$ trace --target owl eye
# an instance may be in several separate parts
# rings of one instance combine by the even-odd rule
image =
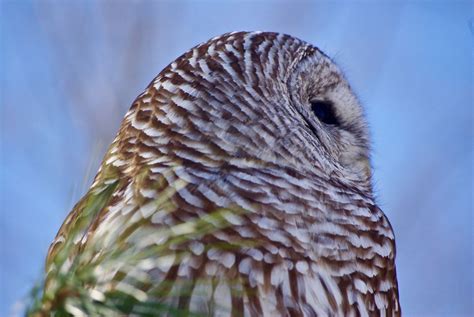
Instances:
[[[326,124],[334,125],[338,125],[339,123],[334,111],[334,108],[332,103],[328,101],[317,100],[311,102],[311,108],[315,116],[322,122]]]

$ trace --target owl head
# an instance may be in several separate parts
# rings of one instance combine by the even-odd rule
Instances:
[[[288,166],[324,177],[333,177],[352,182],[370,189],[369,138],[362,107],[336,64],[316,47],[288,35],[265,32],[237,32],[219,36],[188,51],[164,69],[150,85],[144,94],[137,99],[130,113],[132,125],[160,138],[162,153],[171,151],[183,160],[202,162],[211,166],[225,163],[240,166],[246,166],[264,163]],[[150,121],[149,113],[159,114],[151,128],[147,128]],[[153,110],[147,102],[151,99],[159,101]]]

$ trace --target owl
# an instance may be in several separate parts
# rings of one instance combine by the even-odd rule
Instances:
[[[368,129],[363,109],[337,65],[318,48],[289,35],[266,32],[233,32],[214,38],[191,49],[166,67],[133,103],[105,157],[90,189],[66,218],[49,250],[43,292],[33,311],[35,315],[64,314],[80,316],[93,315],[201,316],[397,316],[401,315],[396,274],[394,233],[388,220],[375,202],[372,188]]]

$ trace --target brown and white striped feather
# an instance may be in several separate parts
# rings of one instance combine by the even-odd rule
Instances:
[[[288,105],[292,104],[290,81],[295,70],[309,56],[328,77],[328,87],[342,76],[329,59],[316,48],[290,36],[273,33],[229,33],[195,47],[165,68],[134,102],[106,156],[92,188],[98,188],[105,182],[118,182],[109,202],[76,237],[68,235],[79,213],[78,209],[72,210],[50,251],[50,258],[54,257],[63,242],[72,239],[81,247],[77,250],[94,250],[90,261],[96,263],[99,282],[90,287],[101,293],[113,287],[126,292],[134,285],[133,293],[142,300],[158,300],[173,307],[206,315],[232,316],[399,316],[400,311],[394,262],[395,252],[394,236],[389,223],[372,198],[370,181],[347,178],[343,172],[338,172],[327,152],[301,123],[300,113]],[[141,259],[131,266],[107,258],[108,252],[118,246],[135,254],[161,245],[167,248]],[[117,171],[113,177],[105,173],[111,169]]]

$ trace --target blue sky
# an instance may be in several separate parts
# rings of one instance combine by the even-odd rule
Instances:
[[[216,35],[235,30],[264,30],[288,33],[316,45],[339,63],[365,106],[373,139],[374,180],[379,203],[390,219],[397,237],[397,262],[402,308],[407,316],[469,316],[473,314],[473,168],[474,14],[473,1],[315,1],[309,2],[287,1],[87,1],[75,2],[45,1],[3,1],[0,13],[1,36],[0,63],[1,110],[0,231],[0,315],[7,315],[40,276],[47,248],[68,212],[89,186],[103,154],[117,131],[121,119],[133,100],[162,68],[191,47]]]

